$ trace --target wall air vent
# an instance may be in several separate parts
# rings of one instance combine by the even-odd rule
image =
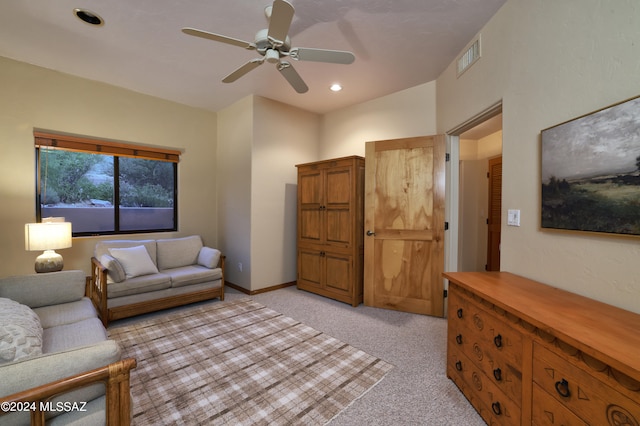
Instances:
[[[479,35],[469,46],[464,52],[457,60],[457,77],[459,77],[477,61],[481,56],[481,39]]]

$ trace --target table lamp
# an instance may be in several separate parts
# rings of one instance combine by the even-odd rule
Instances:
[[[44,252],[36,258],[35,265],[35,271],[39,273],[59,271],[63,269],[63,259],[61,255],[55,252],[56,249],[68,248],[72,246],[72,224],[69,222],[65,222],[63,217],[58,218],[44,218],[41,223],[31,223],[25,224],[25,249],[28,251],[35,251],[44,250]]]

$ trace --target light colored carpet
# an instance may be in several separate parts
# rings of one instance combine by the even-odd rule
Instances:
[[[486,424],[454,384],[446,376],[446,342],[447,324],[446,319],[370,307],[362,305],[354,308],[347,304],[299,290],[295,286],[250,297],[260,303],[392,364],[394,367],[379,384],[341,413],[331,422],[330,426],[397,426],[414,425],[437,426],[486,426]],[[248,297],[233,289],[227,289],[225,300]]]
[[[248,298],[231,298],[230,301],[201,304],[140,320],[109,327],[109,336],[120,343],[125,357],[136,357],[139,366],[131,372],[131,381],[134,411],[133,420],[136,425],[210,424],[227,425],[324,425],[379,382],[392,369],[392,365]]]

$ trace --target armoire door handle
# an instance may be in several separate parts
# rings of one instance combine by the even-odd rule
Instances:
[[[372,230],[367,230],[366,233],[367,236],[374,236],[375,234],[375,232],[370,231]]]

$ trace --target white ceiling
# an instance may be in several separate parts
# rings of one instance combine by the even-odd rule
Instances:
[[[181,27],[192,27],[252,42],[257,31],[269,26],[263,12],[270,0],[2,0],[0,4],[0,56],[6,57],[204,109],[217,111],[250,94],[263,96],[314,112],[324,113],[435,80],[507,0],[291,0],[296,12],[289,33],[293,46],[353,51],[357,59],[350,65],[343,65],[296,61],[292,64],[310,88],[306,94],[298,94],[292,89],[272,64],[266,63],[233,83],[221,83],[222,78],[246,62],[258,56],[257,52],[182,34]],[[73,14],[74,8],[85,8],[101,16],[106,23],[96,28],[81,21]],[[335,82],[343,83],[344,91],[336,93],[327,88]]]

